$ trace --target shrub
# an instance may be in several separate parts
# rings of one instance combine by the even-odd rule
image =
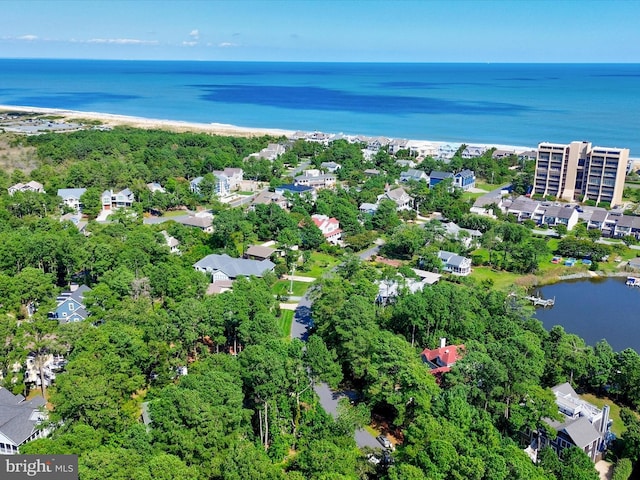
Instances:
[[[612,480],[625,480],[629,479],[632,473],[633,467],[631,460],[627,458],[622,458],[615,464],[613,472]]]

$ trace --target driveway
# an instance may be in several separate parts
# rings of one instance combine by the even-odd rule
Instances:
[[[308,331],[313,325],[311,313],[312,302],[307,293],[302,297],[295,311],[290,334],[291,338],[298,338],[306,342],[309,333]],[[335,419],[338,414],[337,409],[340,398],[349,398],[353,400],[359,395],[354,391],[335,391],[331,390],[327,383],[321,382],[314,385],[314,389],[319,398],[320,403],[324,410],[328,413]],[[355,431],[355,441],[359,448],[367,447],[376,448],[382,447],[377,441],[374,436],[364,429],[360,428]]]

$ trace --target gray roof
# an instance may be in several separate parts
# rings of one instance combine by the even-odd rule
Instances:
[[[268,258],[276,252],[276,250],[272,248],[263,246],[253,245],[248,247],[246,254],[250,256],[256,256],[264,258]]]
[[[79,198],[86,192],[86,188],[62,188],[58,190],[57,195],[63,198],[63,200],[69,198]]]
[[[432,179],[439,179],[441,180],[454,177],[454,174],[450,172],[434,171],[432,171],[428,176]]]
[[[471,261],[465,257],[450,252],[442,250],[438,252],[438,257],[448,265],[456,267],[461,267],[465,264],[467,264]]]
[[[455,176],[468,177],[472,177],[475,175],[474,171],[473,171],[469,169],[464,169],[455,175]]]
[[[24,397],[20,395],[14,395],[3,387],[0,387],[0,432],[7,437],[17,445],[19,445],[26,441],[32,434],[39,420],[39,416],[33,415],[34,411],[45,405],[45,401],[41,396],[37,396],[28,401],[24,401]]]
[[[188,216],[182,216],[174,217],[173,220],[181,224],[186,226],[197,227],[203,229],[207,228],[212,226],[213,222],[212,217],[208,217],[192,216],[186,215]]]
[[[269,260],[264,260],[260,261],[245,259],[233,258],[225,254],[210,254],[194,264],[195,268],[212,272],[217,271],[221,271],[231,278],[235,278],[241,276],[256,276],[261,277],[265,271],[271,271],[276,265]]]

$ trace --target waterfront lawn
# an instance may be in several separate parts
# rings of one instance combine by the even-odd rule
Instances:
[[[516,284],[518,279],[524,278],[522,275],[516,274],[510,272],[493,270],[492,268],[485,266],[478,266],[476,267],[472,267],[472,272],[469,276],[481,283],[484,280],[489,280],[493,282],[493,288],[504,291],[507,291],[512,285]]]
[[[273,295],[289,296],[287,295],[299,296],[303,296],[307,289],[310,285],[310,283],[301,282],[293,281],[293,293],[289,293],[289,289],[291,285],[291,280],[279,280],[273,285],[272,290]]]
[[[280,311],[280,316],[278,319],[278,326],[280,330],[283,337],[289,337],[291,332],[291,327],[295,312],[292,310],[284,310],[284,309]]]
[[[580,398],[596,406],[601,409],[605,404],[610,406],[610,417],[613,422],[612,425],[611,430],[619,439],[624,434],[625,428],[620,416],[621,407],[607,397],[601,397],[591,394],[580,394]]]

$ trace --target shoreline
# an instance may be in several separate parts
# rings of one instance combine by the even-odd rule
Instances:
[[[198,132],[229,136],[247,137],[267,135],[277,137],[284,136],[290,139],[297,132],[293,130],[273,128],[246,127],[221,123],[204,123],[165,119],[160,119],[107,113],[43,107],[0,105],[0,112],[17,112],[61,116],[65,121],[80,120],[97,120],[108,126],[130,126],[135,128],[152,129],[166,129],[180,133],[189,132]],[[489,143],[461,142],[450,142],[439,140],[407,139],[410,143],[418,145],[429,145],[436,146],[465,143],[473,146],[511,151],[518,153],[536,149],[536,146],[519,146]],[[365,137],[377,138],[381,136],[359,135]],[[386,137],[393,141],[402,137]],[[336,132],[321,132],[329,134],[336,134]],[[358,136],[355,134],[347,136]]]

